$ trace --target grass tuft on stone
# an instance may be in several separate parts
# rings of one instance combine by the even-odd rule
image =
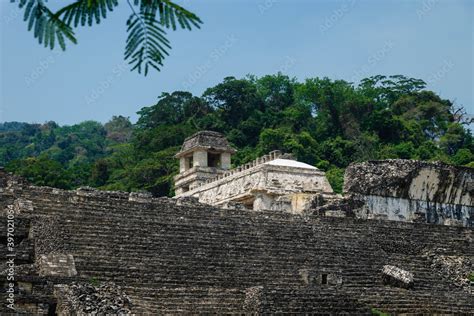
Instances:
[[[468,275],[467,279],[472,282],[474,282],[474,272],[472,272]]]
[[[390,316],[390,314],[383,312],[375,308],[372,308],[371,311],[372,315],[377,316]]]
[[[97,287],[100,285],[100,281],[95,277],[93,277],[89,279],[89,282],[92,286]]]

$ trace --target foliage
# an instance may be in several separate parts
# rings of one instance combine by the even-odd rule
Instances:
[[[9,163],[5,168],[9,171],[14,171],[15,173],[24,177],[31,182],[41,186],[48,186],[66,189],[70,189],[72,180],[69,173],[63,171],[61,164],[57,162],[44,157],[38,158],[31,157],[21,160],[17,160]]]
[[[375,159],[403,158],[407,159],[438,160],[457,165],[474,167],[474,140],[461,111],[448,100],[444,100],[434,93],[425,90],[423,81],[399,76],[377,76],[365,79],[357,86],[339,79],[335,81],[325,78],[312,78],[299,82],[281,74],[258,77],[250,76],[240,79],[228,77],[215,86],[208,88],[200,98],[182,90],[161,94],[155,104],[140,109],[137,124],[132,124],[127,117],[115,116],[105,124],[89,121],[70,126],[60,126],[52,121],[42,124],[30,124],[13,122],[0,124],[0,164],[14,172],[25,176],[36,184],[72,188],[87,184],[104,189],[133,191],[148,190],[156,196],[173,195],[172,178],[178,171],[178,164],[174,156],[186,137],[199,130],[221,131],[238,150],[232,161],[235,167],[276,149],[293,154],[297,159],[326,171],[328,179],[336,192],[342,192],[344,169],[353,162]]]
[[[338,193],[342,193],[343,191],[344,173],[344,169],[336,168],[336,167],[331,169],[326,172],[326,176],[334,191],[334,192]]]
[[[128,4],[131,14],[126,22],[128,36],[126,42],[124,59],[132,66],[131,71],[136,70],[146,76],[150,67],[159,71],[165,57],[171,48],[164,29],[176,30],[177,25],[183,29],[199,28],[202,22],[195,14],[169,0],[129,0],[125,1],[111,0],[77,0],[61,8],[56,12],[52,12],[46,4],[47,0],[10,0],[17,3],[20,9],[24,10],[24,20],[28,26],[28,31],[33,31],[34,37],[38,39],[39,43],[53,50],[57,42],[62,50],[66,50],[66,39],[75,44],[77,40],[75,36],[74,29],[80,26],[92,26],[101,22],[121,4]]]
[[[383,312],[375,308],[372,308],[371,311],[372,315],[377,316],[389,316],[390,314]]]
[[[100,285],[100,281],[95,277],[91,277],[89,280],[89,282],[92,286],[97,287]]]
[[[472,272],[467,276],[469,277],[467,277],[469,281],[474,282],[474,272]]]
[[[104,125],[104,128],[107,134],[107,138],[118,143],[122,143],[130,141],[132,134],[133,126],[129,119],[125,117],[121,116],[113,116],[111,120]]]

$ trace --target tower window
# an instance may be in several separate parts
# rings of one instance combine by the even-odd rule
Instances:
[[[208,166],[211,167],[219,167],[221,166],[220,155],[221,154],[218,154],[208,153]]]

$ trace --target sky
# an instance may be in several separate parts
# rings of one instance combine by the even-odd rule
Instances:
[[[467,113],[474,114],[474,1],[439,0],[403,1],[358,0],[328,1],[302,0],[183,0],[177,2],[198,15],[204,22],[200,30],[187,30],[167,31],[172,47],[161,72],[152,72],[146,77],[130,71],[123,58],[126,35],[126,20],[131,12],[125,1],[100,24],[76,29],[78,45],[69,45],[65,52],[58,49],[52,51],[40,46],[28,31],[21,12],[7,0],[0,0],[0,122],[17,121],[41,123],[52,120],[62,124],[72,124],[87,120],[106,122],[114,115],[124,115],[135,121],[140,108],[155,104],[161,93],[183,90],[199,95],[228,76],[240,78],[250,74],[260,76],[281,72],[299,80],[314,77],[328,77],[357,83],[360,79],[379,74],[386,75],[399,74],[425,80],[429,89],[467,109]],[[58,7],[58,1],[50,0],[51,7]]]

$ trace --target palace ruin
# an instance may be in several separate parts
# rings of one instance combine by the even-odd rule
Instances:
[[[111,192],[85,188],[70,191],[31,185],[23,179],[0,170],[1,253],[0,266],[4,291],[0,294],[2,315],[22,313],[44,315],[133,314],[141,315],[206,313],[235,314],[250,313],[254,314],[285,313],[333,315],[338,314],[369,315],[380,312],[395,314],[474,314],[474,291],[473,170],[434,163],[394,160],[350,165],[346,173],[344,197],[334,194],[322,171],[275,152],[240,167],[230,168],[233,150],[221,135],[211,132],[202,132],[189,138],[177,156],[181,161],[180,173],[176,178],[177,198],[154,198],[144,193]],[[13,247],[6,247],[11,224],[14,228]],[[10,297],[14,302],[15,312],[9,308]],[[11,270],[13,257],[13,280],[9,280]],[[220,141],[217,147],[212,139]]]
[[[297,162],[288,155],[282,155],[280,151],[275,151],[237,168],[231,169],[231,154],[236,151],[231,148],[223,135],[215,132],[204,131],[197,133],[185,140],[181,150],[176,156],[180,161],[180,173],[175,177],[176,189],[176,198],[189,197],[196,197],[200,202],[216,206],[225,206],[229,203],[240,203],[249,209],[258,210],[281,210],[298,213],[309,207],[309,203],[315,194],[320,194],[329,199],[336,197],[323,172],[315,167],[301,162]]]

